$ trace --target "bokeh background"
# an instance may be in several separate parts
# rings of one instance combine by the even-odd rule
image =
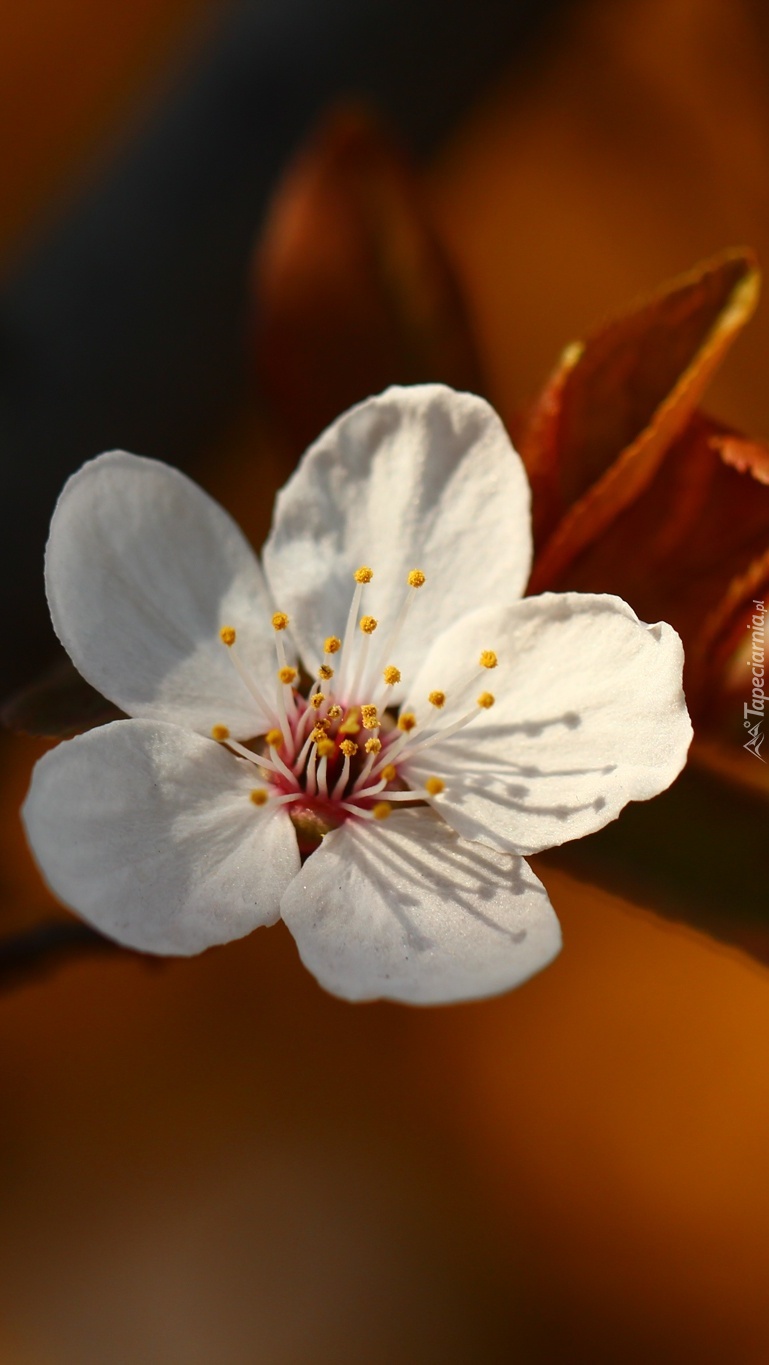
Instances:
[[[344,1004],[324,995],[304,971],[282,926],[183,964],[91,955],[19,986],[0,1000],[0,1359],[4,1365],[289,1365],[640,1362],[763,1365],[769,1356],[769,976],[753,960],[616,897],[543,869],[566,939],[561,959],[513,996],[435,1011]],[[566,343],[639,293],[724,246],[748,243],[769,261],[769,22],[760,0],[580,0],[554,5],[357,6],[159,0],[107,7],[83,0],[0,5],[0,430],[2,434],[3,669],[14,684],[51,654],[38,573],[42,539],[63,476],[104,445],[124,444],[193,469],[260,540],[286,457],[263,435],[248,349],[250,257],[279,177],[326,107],[349,92],[375,99],[416,164],[433,225],[462,286],[486,372],[511,408],[525,401]],[[0,747],[2,931],[9,933],[54,912],[25,851],[17,814],[40,742],[5,736]],[[752,434],[769,435],[769,311],[763,307],[711,390],[709,408]],[[260,468],[258,499],[243,474]]]

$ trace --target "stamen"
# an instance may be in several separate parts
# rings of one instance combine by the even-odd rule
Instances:
[[[397,776],[397,768],[395,764],[389,763],[381,769],[381,776],[384,781],[388,783],[394,781]]]
[[[341,647],[341,641],[338,637],[330,636],[324,642],[324,653],[327,655],[332,655],[338,652]]]
[[[385,683],[389,686],[393,686],[401,681],[401,671],[393,665],[389,665],[383,669],[383,678]]]
[[[361,706],[361,716],[364,729],[370,730],[378,728],[380,723],[376,706],[369,704]]]
[[[484,691],[477,698],[477,705],[483,709],[490,709],[495,703],[495,698],[490,692]]]
[[[343,740],[339,747],[344,757],[342,771],[332,792],[332,799],[338,798],[344,790],[349,780],[350,770],[350,759],[358,750],[358,746],[354,741],[348,740]]]
[[[329,665],[321,664],[318,669],[318,675],[321,680],[328,681],[334,676],[334,670]]]
[[[415,727],[417,723],[416,716],[410,712],[405,712],[400,715],[397,722],[398,729],[405,733],[411,732]]]
[[[289,666],[283,666],[278,671],[278,678],[281,683],[289,686],[294,683],[298,675],[296,669]]]
[[[322,759],[327,759],[333,755],[335,750],[335,746],[334,741],[325,736],[316,742],[316,748],[318,753]]]
[[[485,650],[480,653],[479,663],[481,667],[488,669],[494,669],[497,665],[498,661],[496,653],[492,650]]]
[[[365,743],[365,751],[369,754],[377,755],[381,751],[382,745],[382,740],[375,736],[368,739]]]
[[[350,708],[343,722],[339,727],[339,733],[346,735],[359,733],[360,727],[360,709],[354,706]]]
[[[428,696],[428,702],[435,708],[440,709],[446,704],[446,694],[442,691],[431,691]]]
[[[378,623],[374,617],[366,615],[360,618],[359,627],[362,632],[367,635],[371,635],[377,629]]]
[[[360,605],[365,584],[353,575],[356,584],[351,601],[347,619],[342,647],[342,657],[338,682],[339,693],[344,696],[347,690],[347,681],[351,664],[356,624],[358,620]],[[327,639],[326,644],[330,644]]]
[[[316,691],[311,696],[309,700],[310,702],[310,706],[316,710],[320,709],[326,699],[325,695],[321,691]]]
[[[424,785],[427,792],[430,796],[437,796],[445,790],[445,784],[438,776],[431,776],[426,781]]]
[[[284,742],[284,737],[282,731],[276,727],[266,732],[265,739],[269,747],[277,749],[281,747]]]
[[[330,721],[336,721],[342,716],[343,712],[342,708],[339,704],[335,703],[329,708],[327,715]]]
[[[420,588],[426,581],[425,573],[418,569],[413,569],[407,576],[408,591],[389,636],[385,640],[384,647],[381,652],[378,668],[383,670],[385,658],[392,656],[409,612],[414,595],[414,591]]]
[[[229,739],[230,733],[228,727],[222,724],[215,724],[211,730],[211,737],[218,742],[223,742]]]
[[[392,807],[390,803],[386,801],[382,801],[376,803],[372,809],[372,814],[375,819],[382,820],[388,818],[392,812]]]
[[[355,581],[360,584],[368,584],[373,578],[373,570],[367,566],[362,566],[355,571],[354,576]]]
[[[250,799],[254,805],[261,807],[265,805],[269,799],[269,795],[265,788],[254,788],[250,794]]]
[[[269,715],[274,713],[274,705],[266,699],[257,685],[252,678],[240,659],[238,652],[234,647],[236,639],[236,632],[234,627],[224,625],[219,632],[221,641],[229,649],[231,660],[242,682],[252,697],[257,703],[262,711]]]
[[[321,756],[320,762],[317,769],[317,782],[318,794],[324,798],[328,798],[327,771],[329,754],[324,752]],[[318,746],[318,751],[320,754],[320,746]],[[326,741],[325,745],[332,742]]]
[[[276,753],[268,757],[262,754],[258,754],[231,738],[226,741],[227,746],[231,751],[254,765],[266,770],[271,771],[286,777],[293,782],[295,779],[293,775]]]
[[[289,626],[289,617],[283,612],[275,612],[272,617],[272,626],[277,631],[283,631]]]

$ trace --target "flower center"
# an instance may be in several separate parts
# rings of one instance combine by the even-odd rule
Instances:
[[[219,634],[245,687],[272,721],[270,728],[244,745],[233,739],[225,725],[213,725],[211,736],[257,768],[261,783],[250,792],[255,807],[265,809],[286,805],[297,832],[300,851],[305,856],[317,847],[325,835],[348,819],[383,820],[391,813],[394,804],[432,804],[444,791],[447,783],[436,772],[416,787],[408,775],[410,761],[464,726],[495,703],[492,694],[483,690],[468,710],[468,702],[481,674],[498,664],[494,650],[483,651],[476,665],[455,688],[453,699],[439,689],[427,694],[427,721],[406,710],[397,715],[388,698],[403,676],[394,660],[414,596],[427,580],[418,568],[408,573],[404,600],[388,633],[379,632],[379,622],[363,610],[363,594],[374,573],[364,565],[353,574],[354,586],[343,639],[331,635],[324,640],[322,661],[313,680],[288,663],[284,642],[290,621],[281,610],[272,615],[277,665],[270,695],[265,693],[244,665],[237,650],[237,628],[227,623]]]

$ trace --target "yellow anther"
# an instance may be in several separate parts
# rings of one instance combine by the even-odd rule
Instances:
[[[317,752],[321,758],[328,758],[332,756],[335,750],[335,745],[333,741],[327,737],[325,737],[317,742]]]
[[[340,750],[342,754],[348,757],[354,756],[358,751],[358,744],[349,739],[345,739],[340,744]]]
[[[479,662],[480,666],[484,668],[491,669],[495,668],[498,663],[497,654],[492,650],[485,650],[480,653]]]
[[[489,709],[495,704],[495,698],[490,692],[482,692],[477,699],[477,705],[483,709]]]
[[[445,785],[443,781],[436,776],[430,776],[425,783],[425,788],[429,795],[435,796],[444,791]]]
[[[335,721],[339,719],[342,715],[342,707],[338,704],[334,703],[329,709],[327,716],[328,720]]]
[[[389,782],[394,781],[397,776],[397,768],[395,764],[389,763],[381,770],[381,776],[384,781]]]
[[[367,584],[373,579],[373,570],[367,566],[362,566],[355,571],[354,576],[355,581],[360,584]]]
[[[377,737],[375,736],[368,739],[365,743],[365,751],[369,754],[377,754],[381,751],[382,745],[382,741]]]
[[[310,698],[310,704],[315,710],[320,709],[325,700],[325,695],[320,692],[314,692]]]
[[[361,706],[361,716],[364,729],[376,729],[380,724],[376,705],[369,704]]]
[[[284,738],[282,731],[278,728],[273,728],[266,733],[265,739],[269,747],[274,748],[279,748],[283,744]]]
[[[413,588],[420,588],[426,582],[426,576],[420,569],[415,569],[409,572],[407,580],[409,586]]]
[[[227,726],[220,724],[215,724],[211,730],[211,737],[218,742],[226,741],[230,736],[230,732]]]
[[[277,631],[283,631],[289,626],[289,619],[288,615],[282,612],[275,612],[272,617],[272,626]]]
[[[254,788],[250,794],[250,800],[257,806],[262,806],[266,804],[269,798],[268,792],[262,788]]]
[[[390,665],[384,668],[383,673],[384,682],[388,685],[395,685],[401,681],[401,673],[399,669],[392,665]]]
[[[341,647],[341,641],[338,637],[330,636],[324,642],[324,650],[325,654],[330,655],[337,653]]]
[[[326,681],[330,680],[334,676],[334,671],[332,667],[323,663],[318,670],[318,675],[321,680]]]
[[[358,707],[352,707],[346,717],[339,729],[339,733],[344,734],[357,734],[360,729],[360,712]]]
[[[364,634],[371,635],[377,628],[378,623],[376,619],[371,616],[366,615],[366,616],[361,617],[359,624],[360,629]]]
[[[375,804],[372,809],[372,813],[375,819],[382,820],[388,818],[392,812],[392,807],[390,803],[386,801],[380,801]]]
[[[446,699],[446,695],[443,691],[432,691],[428,696],[428,700],[431,705],[439,709],[440,709],[445,705]]]
[[[404,732],[409,732],[414,729],[417,723],[415,714],[408,712],[404,712],[398,719],[398,728]]]
[[[287,685],[291,684],[297,679],[297,670],[289,666],[285,666],[278,670],[278,678],[281,683]]]
[[[220,630],[220,639],[227,647],[231,647],[236,642],[236,631],[234,627],[230,626],[223,626]]]

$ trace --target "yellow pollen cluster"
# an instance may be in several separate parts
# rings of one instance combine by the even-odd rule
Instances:
[[[498,661],[496,653],[492,650],[485,650],[480,653],[479,662],[480,666],[487,669],[494,669],[497,665]]]
[[[327,758],[333,755],[335,748],[334,741],[325,736],[317,742],[317,752],[321,758]]]
[[[284,612],[275,612],[272,617],[272,626],[277,631],[283,631],[289,626],[289,617]]]
[[[397,723],[400,730],[407,733],[414,729],[416,725],[416,717],[413,713],[405,712],[399,717]]]
[[[436,776],[430,776],[425,783],[425,788],[429,795],[435,796],[443,792],[445,788],[444,782]]]
[[[377,754],[381,751],[382,745],[382,741],[377,737],[375,736],[368,739],[365,743],[365,751],[369,754]]]
[[[223,626],[220,630],[220,639],[227,647],[231,647],[236,642],[236,631],[234,627],[230,626]]]
[[[328,714],[328,720],[333,721],[338,720],[342,714],[342,707],[338,704],[334,703],[329,709]]]
[[[279,669],[278,674],[278,678],[281,683],[287,685],[291,684],[297,679],[297,670],[288,666],[284,666]]]
[[[372,809],[372,813],[375,819],[382,820],[390,816],[392,811],[392,807],[390,803],[385,801],[375,803]]]
[[[330,680],[334,676],[334,671],[332,667],[323,663],[318,670],[318,675],[321,680],[326,681]]]
[[[310,705],[316,710],[320,708],[325,700],[324,694],[320,692],[314,692],[310,698]]]
[[[431,705],[439,709],[445,705],[446,699],[446,694],[441,691],[433,691],[428,695],[428,700]]]
[[[338,652],[341,647],[341,641],[338,637],[330,636],[324,642],[324,652],[328,655],[332,655]]]
[[[360,629],[363,633],[369,635],[373,633],[377,628],[378,623],[376,619],[371,616],[366,615],[361,618],[359,623]]]
[[[489,709],[495,704],[495,697],[489,692],[482,692],[477,699],[477,705],[483,709]]]
[[[344,739],[339,746],[342,754],[348,757],[354,756],[358,751],[358,744],[349,739]]]
[[[401,681],[401,673],[399,669],[392,665],[388,665],[383,671],[383,679],[387,685],[394,685]]]
[[[410,571],[407,578],[408,585],[413,588],[420,588],[426,582],[426,576],[420,569],[415,569]]]
[[[360,584],[367,584],[373,579],[373,570],[367,566],[362,566],[355,571],[354,576],[355,581]]]
[[[375,705],[370,704],[361,706],[361,716],[364,729],[374,729],[378,727],[379,723],[377,708]]]
[[[250,794],[250,800],[257,806],[264,806],[268,800],[268,792],[262,788],[254,788]]]
[[[284,738],[282,732],[279,728],[273,728],[266,733],[265,739],[269,747],[274,748],[279,748],[283,743]]]
[[[222,724],[217,724],[212,727],[211,736],[216,741],[221,742],[225,741],[229,738],[230,734],[228,727]]]
[[[387,782],[392,782],[397,777],[397,768],[395,764],[390,763],[383,768],[381,774],[383,780]]]
[[[319,724],[316,725],[311,733],[311,740],[317,744],[327,737],[326,734],[326,729],[324,725]]]

